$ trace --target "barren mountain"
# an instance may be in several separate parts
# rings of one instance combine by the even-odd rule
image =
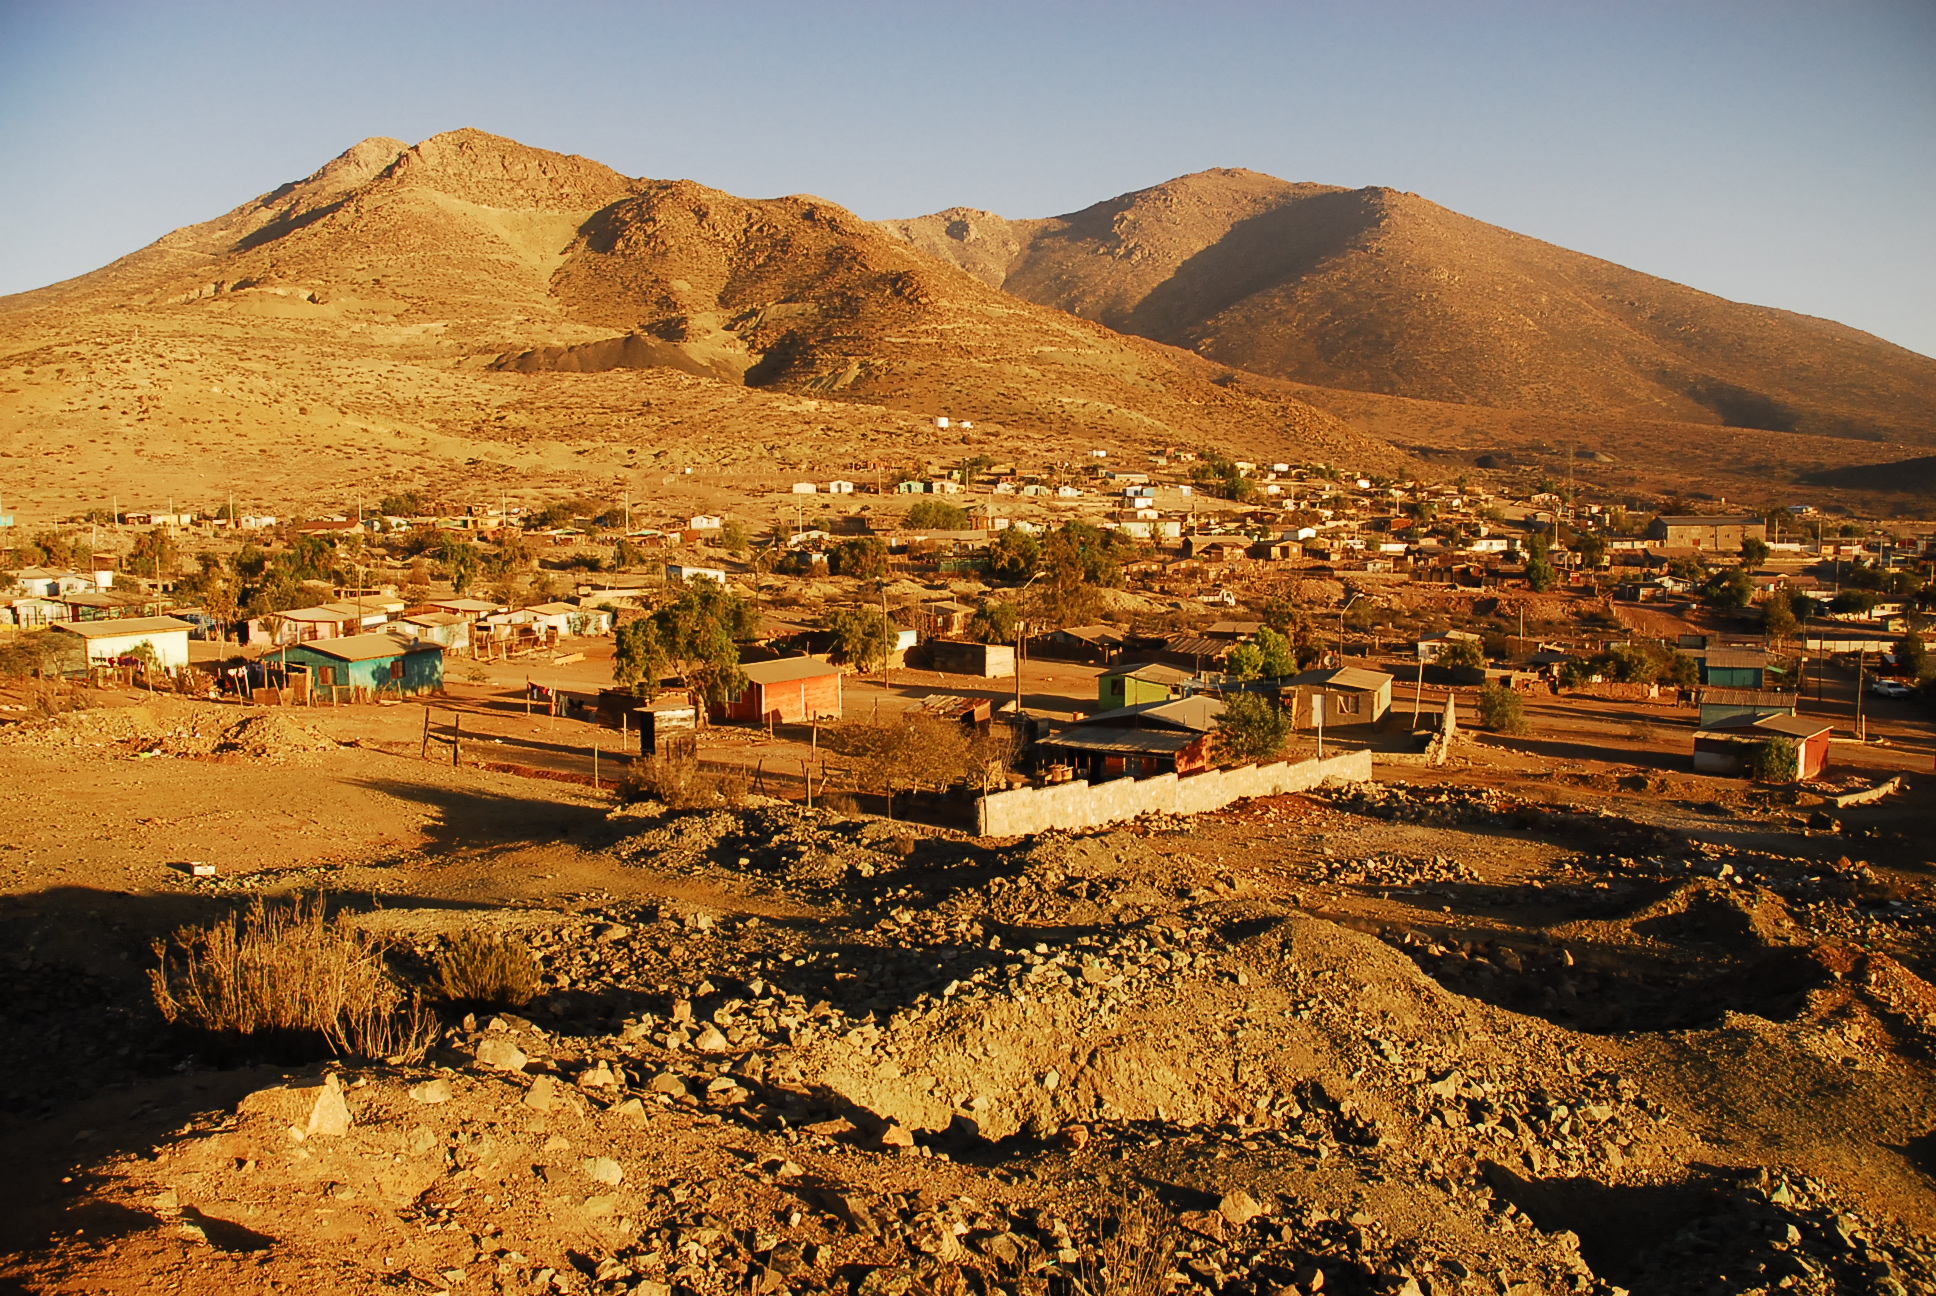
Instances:
[[[987,446],[1016,451],[1206,443],[1293,458],[1389,465],[1403,456],[1289,395],[1227,387],[1225,366],[1004,294],[826,201],[806,196],[750,201],[684,181],[631,180],[597,163],[465,129],[409,147],[390,139],[365,140],[312,175],[72,281],[0,301],[0,416],[15,433],[12,454],[64,453],[75,471],[44,490],[66,497],[223,489],[225,478],[269,499],[356,483],[402,483],[461,469],[466,481],[488,475],[623,474],[643,465],[765,469],[961,451],[959,434],[936,438],[933,415],[976,421]]]
[[[1615,415],[1864,439],[1936,443],[1936,361],[1831,321],[1733,302],[1476,221],[1406,192],[1289,183],[1250,171],[1219,169],[1187,176],[1058,217],[1020,222],[962,208],[886,225],[892,232],[1025,300],[1054,306],[1245,369],[1318,385],[1461,404],[1559,413]]]

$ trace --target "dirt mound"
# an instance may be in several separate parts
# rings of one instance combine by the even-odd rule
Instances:
[[[228,727],[213,748],[216,753],[235,752],[262,759],[270,759],[334,749],[337,744],[303,723],[276,711],[266,711],[248,717]]]

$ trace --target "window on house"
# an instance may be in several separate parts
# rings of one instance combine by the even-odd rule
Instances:
[[[394,681],[401,681],[404,676],[404,661],[400,658],[391,662],[389,669],[389,678]]]

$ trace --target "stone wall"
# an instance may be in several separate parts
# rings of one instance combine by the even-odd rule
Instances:
[[[1217,809],[1241,799],[1308,790],[1328,780],[1363,781],[1372,778],[1372,757],[1369,751],[1357,751],[1319,761],[1281,762],[1208,771],[1182,777],[1166,774],[1144,779],[1121,778],[1094,785],[1082,780],[1040,788],[1027,788],[992,794],[978,802],[978,827],[982,836],[1020,836],[1058,828],[1068,829],[1097,826],[1152,813],[1194,814]]]

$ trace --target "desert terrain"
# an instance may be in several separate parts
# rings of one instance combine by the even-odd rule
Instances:
[[[1213,171],[1037,222],[966,209],[876,225],[821,197],[745,198],[463,130],[419,142],[367,139],[313,173],[78,279],[0,301],[0,468],[23,618],[0,639],[0,1002],[1,1292],[626,1293],[630,1296],[1405,1296],[1665,1293],[1936,1294],[1936,726],[1928,661],[1907,659],[1931,572],[1926,505],[1887,464],[1927,458],[1936,364],[1834,324],[1719,300],[1465,219],[1416,196]],[[1262,755],[1188,736],[1225,769],[1353,755],[1360,773],[1287,792],[1014,837],[976,834],[991,791],[1051,791],[1074,771],[1024,750],[1098,713],[1104,674],[1163,654],[1165,700],[1291,716]],[[379,998],[347,1027],[198,1026],[195,961],[253,923],[284,921]],[[1820,776],[1695,773],[1707,654],[1744,656],[1828,734]],[[442,633],[434,686],[287,690],[247,675],[301,644],[396,635]],[[726,719],[742,689],[701,696],[714,651],[739,666],[832,652],[837,711]],[[62,673],[45,642],[154,609],[199,617],[178,669],[130,652]],[[940,747],[992,739],[980,776],[898,784],[853,743],[904,722]],[[1297,679],[1336,670],[1383,679],[1385,718],[1329,737],[1297,719]],[[1648,515],[1687,511],[1682,527],[1756,527],[1776,543],[1652,555]],[[695,716],[689,758],[645,759],[637,717],[683,696]],[[935,670],[934,641],[1020,651],[1006,677]],[[270,1003],[314,988],[271,960],[248,989]],[[639,644],[704,612],[719,644]],[[852,649],[845,630],[879,611],[880,653]],[[557,628],[602,607],[604,630]]]

